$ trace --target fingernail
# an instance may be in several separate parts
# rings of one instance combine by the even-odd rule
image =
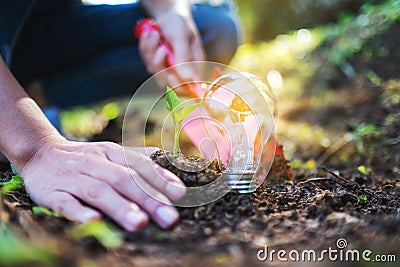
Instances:
[[[180,184],[173,182],[168,182],[166,186],[166,190],[168,194],[168,196],[174,200],[180,199],[181,198],[185,195],[186,191],[186,188],[181,184]]]
[[[81,216],[81,222],[83,223],[87,223],[94,220],[100,219],[101,215],[96,212],[92,211],[86,211],[88,212],[84,212]]]
[[[161,206],[157,209],[156,214],[159,220],[157,220],[159,224],[162,228],[168,228],[171,226],[178,220],[179,216],[178,212],[173,208],[169,206]]]
[[[147,223],[148,219],[147,215],[142,212],[138,212],[130,211],[126,216],[126,221],[125,225],[126,229],[130,231],[134,231],[141,228],[142,227]]]

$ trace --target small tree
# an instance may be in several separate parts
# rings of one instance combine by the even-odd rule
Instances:
[[[187,105],[182,105],[180,100],[176,93],[175,94],[174,90],[167,86],[166,95],[166,99],[167,105],[166,107],[172,118],[174,123],[174,127],[175,131],[174,136],[174,143],[173,154],[177,154],[179,149],[179,133],[181,128],[181,124],[185,117],[189,115],[194,109],[200,105],[200,103],[198,103]]]

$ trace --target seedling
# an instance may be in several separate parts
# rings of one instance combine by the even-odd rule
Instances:
[[[361,166],[357,166],[359,167],[357,168],[359,172],[365,175],[369,175],[371,173],[371,169],[367,167],[363,166],[365,165],[359,165]]]
[[[166,95],[166,100],[167,104],[166,108],[170,114],[173,120],[174,124],[175,133],[174,134],[174,143],[173,154],[177,154],[179,149],[179,133],[181,128],[181,124],[185,117],[189,115],[194,109],[200,105],[200,103],[198,103],[187,105],[182,106],[180,99],[174,91],[174,90],[167,86]]]
[[[0,266],[53,266],[57,259],[57,255],[50,249],[46,247],[40,246],[29,241],[23,239],[17,235],[7,225],[3,225],[0,228]]]
[[[55,212],[51,211],[48,209],[44,207],[40,206],[36,206],[32,207],[32,210],[35,215],[39,215],[43,214],[45,215],[58,217],[58,214]]]
[[[99,221],[93,221],[86,224],[80,224],[71,229],[69,233],[73,239],[80,239],[86,237],[91,236],[97,239],[104,247],[112,249],[117,248],[123,243],[122,234],[109,224],[101,220]]]
[[[358,196],[357,200],[359,201],[357,202],[361,202],[365,203],[369,200],[368,199],[366,195],[361,195],[359,196]]]
[[[1,184],[3,186],[1,191],[4,193],[7,193],[11,191],[16,190],[23,187],[24,185],[22,179],[19,175],[15,175],[13,176],[12,176],[11,180],[7,182],[0,182],[0,186]]]
[[[294,182],[291,180],[287,180],[286,179],[285,184],[290,185],[294,185]]]

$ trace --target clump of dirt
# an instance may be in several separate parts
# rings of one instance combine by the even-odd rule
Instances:
[[[185,156],[181,153],[174,154],[170,152],[160,150],[155,152],[151,155],[151,159],[163,167],[169,170],[181,178],[185,185],[189,187],[202,186],[210,183],[221,177],[224,168],[222,162],[216,159],[211,161],[201,157],[197,156]]]
[[[221,177],[222,173],[225,169],[224,165],[220,160],[216,159],[211,161],[201,157],[193,155],[189,156],[185,156],[181,153],[174,154],[170,152],[162,150],[158,150],[151,155],[150,157],[153,161],[177,175],[184,182],[186,186],[191,187],[202,186],[210,183]],[[270,172],[273,174],[269,180],[273,179],[274,182],[283,182],[290,179],[290,163],[280,155],[276,154],[273,160]],[[282,145],[279,149],[283,150]]]

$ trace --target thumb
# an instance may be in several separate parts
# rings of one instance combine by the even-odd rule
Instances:
[[[190,46],[190,40],[186,38],[175,38],[171,45],[172,45],[173,51],[174,52],[175,64],[185,63],[193,60],[192,58]],[[178,68],[177,67],[177,71],[180,76],[180,78],[186,81],[192,80],[193,78],[193,71],[192,69],[188,67],[183,66]]]

